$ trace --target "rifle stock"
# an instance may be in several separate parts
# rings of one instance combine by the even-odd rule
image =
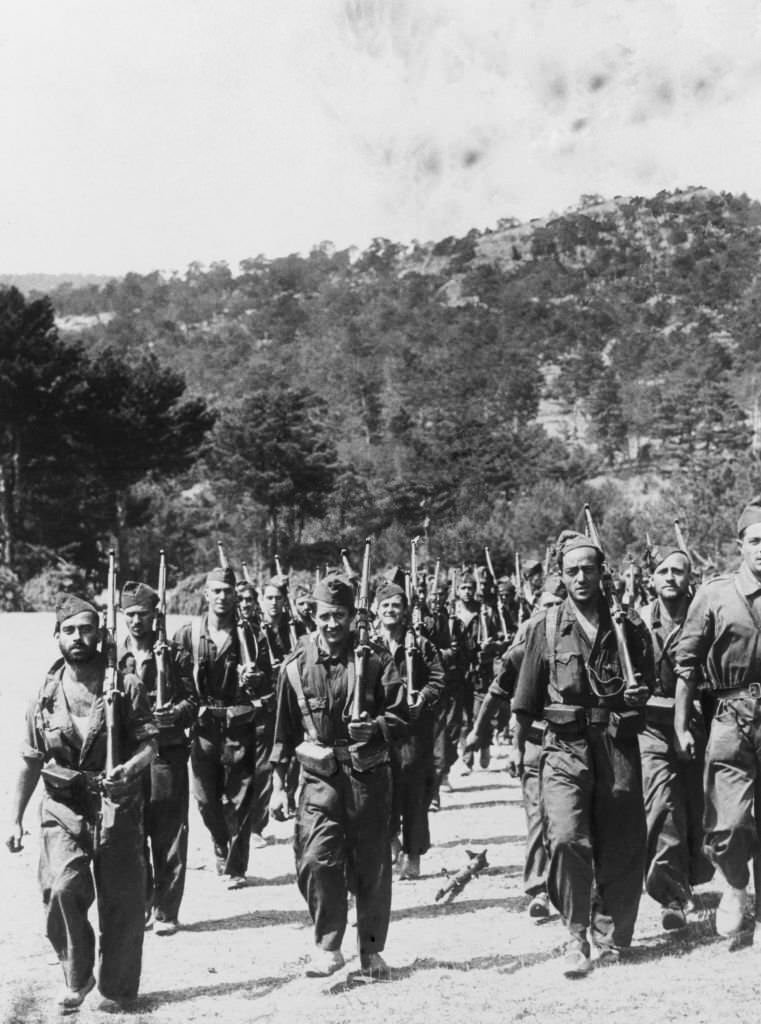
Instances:
[[[356,612],[358,631],[358,640],[355,657],[356,675],[352,706],[352,718],[357,721],[361,716],[363,710],[366,657],[369,649],[370,629],[369,615],[370,603],[369,595],[370,583],[370,552],[372,541],[368,537],[365,542],[362,568]]]
[[[625,615],[623,608],[614,587],[612,576],[605,560],[604,549],[591,512],[589,505],[585,503],[584,510],[586,533],[592,542],[603,554],[603,580],[601,588],[609,606],[618,655],[626,690],[636,689],[638,686],[626,639],[624,623]]]
[[[118,702],[119,698],[116,632],[116,580],[115,551],[109,550],[109,561],[103,647],[106,663],[103,690],[107,739],[106,752],[106,774],[110,773],[120,763],[120,752],[118,748]]]

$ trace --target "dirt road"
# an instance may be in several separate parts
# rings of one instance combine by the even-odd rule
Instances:
[[[287,1022],[379,1024],[417,1022],[580,1022],[602,1017],[626,1022],[756,1020],[761,951],[746,946],[731,954],[713,934],[710,916],[717,897],[710,885],[701,894],[704,907],[678,940],[662,934],[657,907],[644,897],[631,960],[573,983],[559,977],[556,959],[565,937],[557,916],[539,927],[528,919],[520,882],[524,833],[519,788],[504,772],[504,751],[495,747],[491,768],[465,777],[453,773],[454,792],[444,797],[442,810],[432,818],[434,848],[423,860],[423,877],[413,882],[394,882],[392,922],[386,956],[394,970],[391,982],[369,984],[358,980],[352,934],[345,940],[346,969],[326,981],[306,979],[301,975],[312,945],[310,924],[294,878],[290,823],[270,825],[268,847],[252,852],[248,887],[233,893],[222,889],[214,873],[210,845],[197,813],[192,811],[189,868],[181,931],[169,939],[146,933],[141,996],[133,1014],[107,1014],[98,1009],[98,996],[90,996],[76,1018],[84,1024],[100,1021],[164,1024]],[[0,849],[3,921],[0,937],[2,1021],[39,1022],[55,1019],[47,1010],[62,978],[43,933],[37,878],[36,800],[26,816],[30,833],[23,853],[13,856]],[[6,809],[16,762],[24,704],[53,658],[52,615],[0,616],[2,795]],[[488,848],[489,869],[448,907],[435,904],[443,870],[463,867],[469,847]]]

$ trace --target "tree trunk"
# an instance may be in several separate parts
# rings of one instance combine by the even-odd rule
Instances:
[[[7,465],[3,464],[0,467],[0,561],[10,569],[14,570],[14,542],[15,538],[13,508],[13,473],[9,471]]]

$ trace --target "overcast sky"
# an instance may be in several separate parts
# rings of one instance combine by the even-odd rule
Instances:
[[[423,241],[492,226],[503,216],[534,217],[565,209],[585,193],[646,194],[696,184],[761,196],[761,2],[748,0],[413,0],[8,0],[0,33],[0,273],[183,270],[192,260],[237,263],[248,256],[306,252],[321,240],[364,246],[374,236]]]

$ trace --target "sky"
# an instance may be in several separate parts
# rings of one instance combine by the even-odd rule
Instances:
[[[6,146],[0,165],[0,274],[184,271],[190,262],[227,261],[233,270],[245,258],[307,251],[323,241],[363,247],[374,237],[423,242],[495,226],[500,217],[538,218],[570,208],[585,194],[650,196],[661,190],[700,185],[761,197],[761,0],[443,0],[7,0],[0,34],[0,135]]]

